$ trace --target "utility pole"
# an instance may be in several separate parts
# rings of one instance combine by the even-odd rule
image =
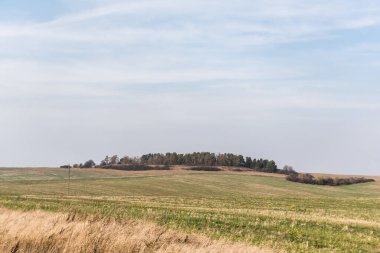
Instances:
[[[71,166],[69,166],[68,175],[68,183],[67,194],[69,197],[70,193],[70,186],[71,172]]]

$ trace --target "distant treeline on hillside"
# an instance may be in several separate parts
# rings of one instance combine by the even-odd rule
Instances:
[[[130,164],[139,165],[164,165],[168,166],[173,165],[200,166],[220,166],[243,167],[262,172],[276,173],[291,174],[296,172],[289,166],[285,166],[284,169],[279,169],[275,161],[266,159],[254,159],[240,155],[229,153],[217,154],[209,152],[196,152],[183,154],[179,154],[174,152],[165,154],[159,153],[155,153],[145,154],[139,157],[133,157],[125,156],[120,159],[117,155],[111,156],[107,156],[97,165],[92,159],[82,164],[76,164],[72,167],[81,168],[90,168],[95,167],[108,168],[113,165],[132,165]],[[70,167],[68,165],[61,167]]]
[[[310,174],[297,173],[291,166],[285,165],[283,169],[279,169],[275,161],[266,159],[254,159],[240,155],[229,153],[222,153],[217,154],[209,152],[197,152],[182,154],[173,152],[164,154],[160,153],[150,153],[135,157],[125,156],[120,159],[117,155],[107,156],[97,165],[93,160],[89,160],[84,163],[72,165],[75,168],[99,168],[125,170],[170,170],[170,166],[178,165],[191,166],[190,170],[201,171],[218,171],[222,170],[218,166],[236,167],[245,168],[260,172],[285,174],[288,175],[286,179],[289,181],[310,184],[335,186],[371,182],[376,181],[372,179],[350,177],[352,178],[316,178]],[[65,165],[60,168],[71,168],[71,165]]]

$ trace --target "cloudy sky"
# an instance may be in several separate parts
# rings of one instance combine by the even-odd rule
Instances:
[[[106,154],[135,155],[151,152],[188,152],[197,151],[230,152],[276,160],[280,166],[291,164],[296,170],[359,174],[380,174],[380,2],[376,0],[322,0],[318,1],[296,0],[191,0],[81,0],[0,0],[0,166],[51,166],[84,161],[91,158],[99,162]]]

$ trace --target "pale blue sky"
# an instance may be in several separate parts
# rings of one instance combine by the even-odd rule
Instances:
[[[106,154],[135,155],[151,152],[187,152],[198,151],[231,152],[277,160],[280,166],[291,164],[296,170],[359,174],[379,174],[380,116],[380,1],[324,0],[318,1],[284,0],[241,0],[237,1],[209,0],[180,1],[168,0],[123,1],[119,0],[52,0],[48,1],[2,0],[0,4],[0,114],[2,118],[0,126],[0,166],[44,166],[78,162],[91,158],[99,162]]]

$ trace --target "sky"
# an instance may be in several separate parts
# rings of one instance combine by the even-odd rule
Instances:
[[[292,165],[296,171],[380,175],[380,2],[376,0],[322,0],[318,1],[298,0],[135,0],[35,0],[0,0],[0,166],[54,166],[94,159],[97,163],[107,155],[113,154],[134,156],[152,152],[179,152],[208,151],[217,153],[231,152],[259,158],[274,159],[280,167],[286,164]]]

